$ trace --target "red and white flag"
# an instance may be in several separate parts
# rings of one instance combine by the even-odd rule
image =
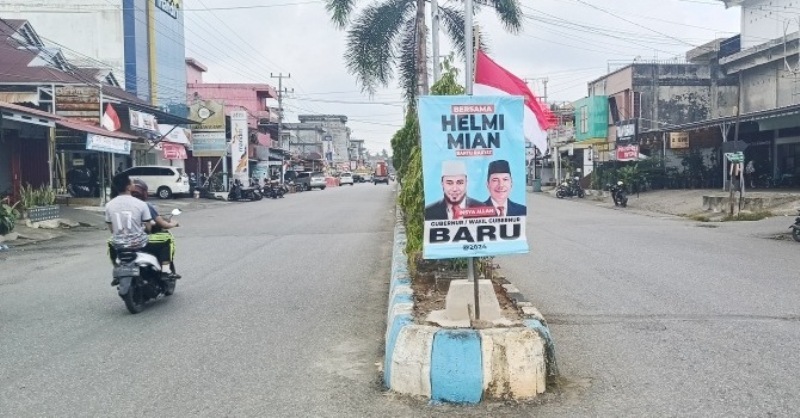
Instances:
[[[112,105],[109,103],[106,108],[101,122],[101,126],[110,131],[116,131],[121,129],[121,123],[118,115]]]
[[[546,154],[548,149],[547,140],[547,129],[554,125],[555,118],[552,112],[532,93],[523,80],[517,77],[496,63],[479,49],[476,55],[475,76],[473,90],[474,95],[502,96],[507,95],[521,96],[525,97],[524,118],[524,130],[525,138],[538,148],[542,154]]]

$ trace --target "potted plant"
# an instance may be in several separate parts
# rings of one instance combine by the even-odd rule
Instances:
[[[13,231],[16,221],[20,215],[16,208],[19,203],[18,202],[11,206],[8,196],[0,200],[0,235],[5,235]]]
[[[20,196],[20,200],[21,206],[27,218],[32,222],[38,222],[46,220],[59,218],[60,214],[60,209],[59,205],[55,205],[56,194],[54,189],[45,186],[35,189],[30,185],[21,187]]]

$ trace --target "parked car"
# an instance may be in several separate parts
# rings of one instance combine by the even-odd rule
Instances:
[[[372,174],[370,173],[366,173],[362,175],[363,182],[371,183],[373,180]]]
[[[123,172],[134,178],[138,178],[142,180],[147,184],[149,193],[157,196],[162,199],[167,199],[175,195],[188,195],[190,192],[189,178],[184,172],[182,168],[167,166],[138,166],[127,169]]]
[[[339,178],[339,182],[340,186],[343,185],[348,184],[352,186],[354,183],[354,178],[352,174],[348,172],[345,172],[340,174]]]
[[[355,183],[363,183],[363,179],[361,175],[359,174],[353,174],[352,176],[354,184]]]
[[[308,191],[315,188],[318,188],[323,191],[326,187],[326,182],[324,174],[321,172],[302,172],[297,174],[297,178],[295,180],[295,184],[301,184],[304,189]]]

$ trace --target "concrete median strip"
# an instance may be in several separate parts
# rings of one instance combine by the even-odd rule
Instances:
[[[394,246],[389,293],[383,381],[386,387],[397,393],[427,398],[434,402],[474,404],[484,401],[515,399],[519,400],[532,399],[545,391],[548,378],[557,375],[554,344],[544,318],[519,292],[512,284],[506,286],[509,296],[524,314],[522,325],[481,329],[465,328],[446,328],[414,322],[414,299],[407,259],[403,251],[407,240],[399,213],[394,233]]]

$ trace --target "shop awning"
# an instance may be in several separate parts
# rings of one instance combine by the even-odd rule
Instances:
[[[0,102],[0,110],[2,113],[2,118],[5,120],[13,120],[19,122],[43,126],[52,127],[55,120],[60,119],[60,117],[56,115],[28,107],[4,102]]]
[[[66,128],[86,133],[119,139],[141,142],[141,138],[119,131],[109,131],[101,127],[63,119],[55,121],[57,125]]]

